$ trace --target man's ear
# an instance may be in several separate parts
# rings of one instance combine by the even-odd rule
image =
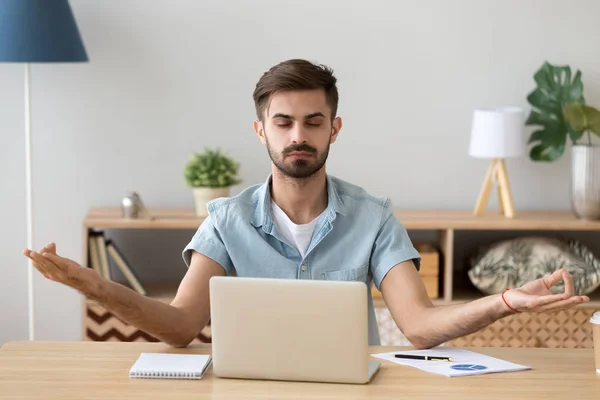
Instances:
[[[254,128],[254,129],[262,144],[265,145],[266,143],[266,139],[264,133],[264,129],[263,124],[261,121],[257,120],[255,120],[253,124]]]
[[[332,133],[330,139],[330,143],[334,143],[335,142],[340,131],[342,127],[342,121],[341,117],[336,117],[333,122],[332,127]]]

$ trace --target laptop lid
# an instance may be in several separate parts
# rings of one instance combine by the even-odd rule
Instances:
[[[364,383],[369,381],[368,346],[367,287],[363,282],[276,279],[271,278],[213,277],[210,282],[211,327],[213,358],[213,371],[216,376],[235,378],[349,383]]]

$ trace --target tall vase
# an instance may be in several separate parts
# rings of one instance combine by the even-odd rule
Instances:
[[[573,145],[572,150],[571,195],[572,209],[575,215],[581,219],[588,219],[593,220],[600,219],[600,146],[594,145]]]

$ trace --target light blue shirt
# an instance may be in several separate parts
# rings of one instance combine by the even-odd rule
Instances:
[[[381,282],[391,268],[403,261],[412,259],[418,271],[420,267],[420,255],[413,246],[404,227],[395,216],[390,200],[370,195],[362,188],[327,174],[328,204],[326,210],[320,215],[305,257],[276,230],[271,213],[270,176],[265,183],[250,186],[236,196],[214,200],[208,203],[208,215],[181,254],[188,268],[193,250],[203,254],[222,266],[228,276],[355,281],[365,282],[368,287],[368,305],[369,345],[380,345],[380,338],[371,293],[371,283],[379,290]]]

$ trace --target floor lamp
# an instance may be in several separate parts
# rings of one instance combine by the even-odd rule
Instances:
[[[510,107],[490,109],[479,109],[475,110],[473,117],[469,154],[473,157],[492,159],[474,209],[474,216],[481,216],[485,210],[495,182],[498,186],[499,207],[502,214],[508,218],[513,218],[515,214],[509,181],[505,163],[505,158],[522,157],[525,153],[524,130],[524,112],[521,108]]]
[[[88,62],[88,58],[77,27],[71,8],[67,0],[1,0],[0,5],[0,62],[25,63],[25,137],[27,232],[27,248],[35,249],[33,243],[33,210],[31,134],[30,63]],[[28,258],[28,285],[29,339],[34,341],[35,325],[33,278],[33,266]]]

